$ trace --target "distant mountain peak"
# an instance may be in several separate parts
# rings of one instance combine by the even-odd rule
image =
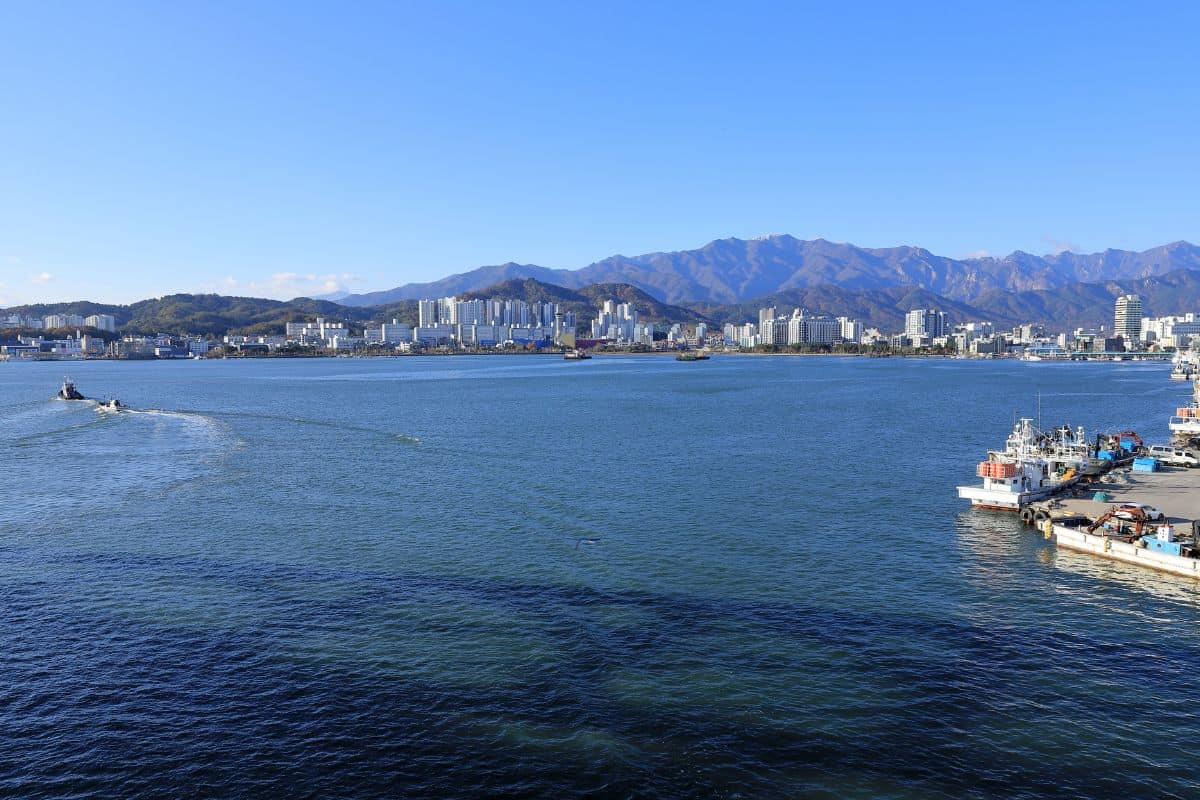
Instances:
[[[1017,249],[1001,259],[989,256],[956,259],[938,255],[916,244],[874,249],[817,238],[805,241],[785,233],[769,233],[749,239],[717,238],[696,249],[629,256],[616,254],[576,270],[554,269],[511,261],[449,276],[429,283],[409,284],[384,292],[348,296],[340,301],[353,307],[476,291],[511,278],[530,278],[575,290],[596,283],[625,283],[667,303],[733,303],[796,288],[832,285],[856,291],[910,285],[956,301],[970,302],[992,291],[1044,290],[1080,282],[1138,279],[1179,269],[1200,268],[1200,248],[1183,240],[1138,253],[1111,249],[1088,255],[1066,251],[1041,257]]]

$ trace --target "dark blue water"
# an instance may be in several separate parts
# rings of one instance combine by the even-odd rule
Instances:
[[[288,796],[987,797],[1198,797],[1199,598],[1196,583],[1057,550],[1006,515],[968,511],[953,493],[988,447],[1001,445],[1015,412],[1061,421],[1166,439],[1166,419],[1190,388],[1167,380],[1166,365],[729,357],[689,364],[651,357],[568,362],[541,357],[80,364],[69,367],[84,393],[117,396],[140,411],[107,416],[89,405],[52,401],[65,365],[0,363],[0,636],[0,796]]]

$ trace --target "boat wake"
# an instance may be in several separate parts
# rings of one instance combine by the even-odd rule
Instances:
[[[236,417],[247,419],[257,419],[280,423],[284,423],[308,427],[326,428],[383,437],[406,444],[415,446],[423,443],[420,438],[407,434],[393,432],[365,426],[353,425],[332,421],[289,416],[256,413],[238,412]],[[215,418],[222,412],[205,412]],[[190,412],[198,414],[202,412]]]

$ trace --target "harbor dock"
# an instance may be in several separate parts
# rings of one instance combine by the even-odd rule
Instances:
[[[1084,497],[1060,497],[1033,503],[1022,517],[1059,546],[1113,560],[1142,566],[1182,576],[1200,578],[1200,494],[1200,469],[1177,468],[1158,472],[1141,473],[1125,470],[1113,471],[1104,480],[1091,483]],[[1137,504],[1150,506],[1164,513],[1166,520],[1138,521],[1113,517],[1109,512],[1122,506]],[[1107,515],[1106,525],[1094,526]]]

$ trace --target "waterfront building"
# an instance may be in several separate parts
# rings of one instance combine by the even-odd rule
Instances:
[[[1046,337],[1045,326],[1037,323],[1027,323],[1022,325],[1014,327],[1011,333],[1011,342],[1017,344],[1029,344]]]
[[[794,313],[789,325],[788,344],[810,344],[831,345],[840,335],[840,323],[836,319],[822,315],[815,315],[809,314],[802,309]]]
[[[116,332],[116,323],[114,315],[104,314],[95,314],[83,318],[83,325],[89,327],[110,332]]]
[[[330,347],[333,339],[340,339],[343,343],[350,337],[350,331],[343,322],[331,322],[319,317],[314,322],[286,323],[286,338],[297,343]]]
[[[1156,342],[1166,347],[1187,348],[1195,336],[1200,335],[1200,320],[1194,311],[1181,315],[1174,315],[1159,317],[1144,317],[1141,322],[1141,341],[1146,342]]]
[[[776,317],[767,319],[761,323],[759,331],[760,335],[760,340],[763,345],[778,346],[783,346],[789,343],[789,317]]]
[[[45,329],[57,329],[73,327],[82,327],[84,324],[84,319],[81,315],[67,314],[52,314],[46,316],[43,321]]]
[[[331,350],[352,350],[364,343],[363,338],[346,335],[334,335],[329,337],[325,342],[325,346]]]
[[[1114,325],[1114,335],[1124,340],[1124,350],[1137,350],[1140,346],[1142,307],[1140,295],[1128,294],[1117,298],[1115,302]]]
[[[863,326],[860,321],[847,317],[838,317],[837,319],[839,326],[839,335],[842,340],[848,342],[857,343],[862,339],[863,333]]]
[[[447,323],[429,326],[419,326],[413,330],[413,340],[427,346],[438,346],[448,344],[453,341],[456,335],[455,326]]]
[[[427,327],[438,323],[438,301],[434,299],[423,299],[418,301],[418,325],[421,327]]]
[[[616,304],[613,300],[606,300],[591,327],[592,338],[621,342],[631,342],[635,340],[635,329],[638,323],[638,313],[631,303]]]
[[[483,300],[470,300],[468,301],[460,301],[455,304],[454,324],[463,325],[473,325],[484,324],[488,321],[487,312],[487,302]]]
[[[378,327],[364,327],[364,341],[368,344],[386,344],[393,345],[408,341],[413,341],[412,326],[394,319],[389,323],[383,323]]]
[[[999,355],[1007,352],[1008,347],[1008,343],[1004,336],[999,335],[976,338],[970,342],[969,349],[972,354],[981,355]]]
[[[129,335],[112,343],[109,348],[111,355],[124,359],[147,359],[155,357],[156,343],[153,338]]]
[[[913,309],[906,314],[904,335],[912,340],[931,339],[947,335],[947,325],[945,313],[935,309]]]

